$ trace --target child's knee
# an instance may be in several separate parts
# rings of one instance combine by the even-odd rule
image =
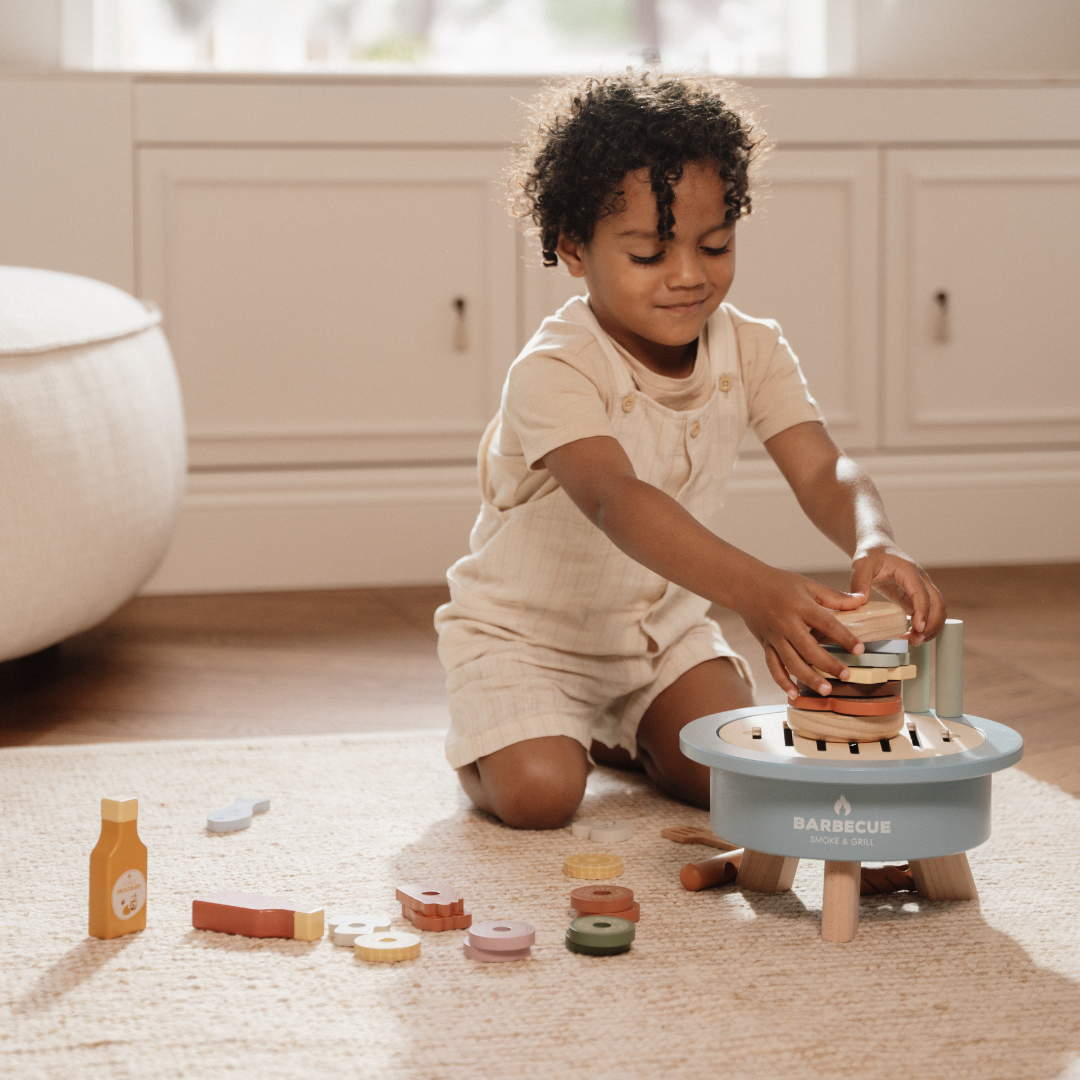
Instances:
[[[564,826],[577,809],[584,795],[588,766],[585,750],[576,740],[559,736],[525,741],[503,749],[477,762],[489,810],[508,826],[524,829],[554,829]]]

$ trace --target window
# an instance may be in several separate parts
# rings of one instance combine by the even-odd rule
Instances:
[[[825,74],[826,0],[94,0],[96,66],[159,70],[425,72],[472,74],[530,74],[619,69],[643,60],[659,60],[670,68],[703,69],[734,75],[820,76]]]

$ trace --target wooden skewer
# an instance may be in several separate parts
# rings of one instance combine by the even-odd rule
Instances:
[[[889,865],[879,868],[870,868],[863,866],[861,871],[860,896],[889,894],[899,891],[917,891],[908,863],[902,865]]]
[[[736,846],[718,837],[709,830],[704,828],[688,825],[681,825],[660,830],[661,836],[678,843],[697,843],[716,848],[722,851],[736,851]]]

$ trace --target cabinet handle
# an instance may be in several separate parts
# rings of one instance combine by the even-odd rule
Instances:
[[[947,291],[941,290],[934,294],[934,300],[936,307],[933,329],[933,339],[940,344],[947,344],[950,339],[949,306],[949,295]]]
[[[466,351],[468,346],[467,337],[466,314],[466,300],[462,297],[457,297],[452,301],[455,312],[454,326],[452,337],[452,345],[454,350],[460,352]]]

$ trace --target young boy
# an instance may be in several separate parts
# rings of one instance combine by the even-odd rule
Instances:
[[[590,762],[642,768],[662,790],[698,806],[708,807],[708,770],[680,754],[678,731],[696,717],[754,704],[750,671],[705,613],[713,601],[737,612],[763,646],[771,676],[793,698],[797,680],[825,693],[830,686],[812,667],[842,678],[848,672],[815,639],[825,635],[857,654],[863,647],[828,613],[864,604],[872,585],[911,613],[914,643],[937,635],[945,606],[925,572],[896,545],[878,493],[869,477],[833,443],[778,325],[750,318],[722,303],[734,278],[736,222],[750,208],[749,173],[764,138],[748,119],[724,102],[731,88],[708,78],[661,78],[629,73],[555,88],[537,107],[538,123],[515,179],[517,206],[537,224],[545,260],[587,280],[588,298],[575,298],[542,325],[509,370],[500,409],[479,446],[482,505],[467,555],[448,571],[452,600],[435,615],[452,707],[447,755],[471,801],[512,827],[554,828],[566,823],[583,797]],[[766,565],[710,532],[746,426],[752,425],[814,524],[853,559],[849,595]]]

